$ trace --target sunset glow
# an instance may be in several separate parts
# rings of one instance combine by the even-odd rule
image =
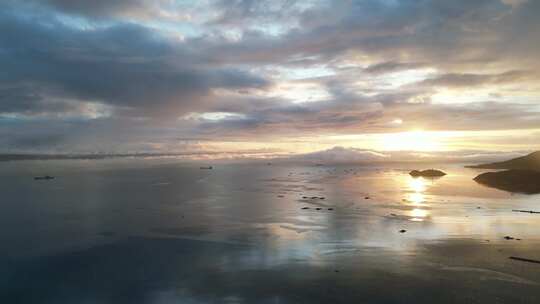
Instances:
[[[380,136],[382,137],[381,141],[382,141],[383,150],[396,151],[394,150],[417,151],[435,151],[440,150],[446,148],[438,141],[439,135],[435,133],[430,133],[422,131],[412,131],[410,132],[406,132],[384,135]]]
[[[60,0],[34,0],[23,3],[9,0],[2,3],[1,22],[11,25],[3,37],[20,37],[0,41],[4,76],[0,80],[0,143],[4,153],[177,153],[189,158],[262,158],[309,154],[339,147],[384,152],[444,153],[458,150],[465,157],[482,153],[529,151],[540,147],[540,88],[537,35],[528,25],[536,23],[536,1],[494,1],[439,4],[435,1],[420,2],[410,1],[284,1],[122,1],[117,5],[79,1],[73,4]]]

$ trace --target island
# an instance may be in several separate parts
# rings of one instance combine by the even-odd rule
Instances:
[[[527,170],[514,169],[495,172],[489,172],[483,173],[474,178],[475,181],[483,185],[505,191],[528,194],[535,194],[540,193],[540,171],[532,170]]]
[[[421,170],[423,171],[415,170],[409,172],[410,175],[414,177],[441,177],[446,175],[446,173],[442,171],[433,169],[430,169],[426,170]]]
[[[467,168],[488,169],[506,169],[529,170],[533,170],[540,171],[540,151],[537,151],[524,156],[512,159],[506,161],[484,164],[477,165],[471,166],[467,166]]]

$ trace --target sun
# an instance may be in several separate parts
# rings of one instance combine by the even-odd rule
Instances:
[[[435,132],[428,132],[419,130],[412,131],[388,134],[383,135],[381,141],[381,145],[384,150],[393,151],[436,151],[442,149],[442,145],[437,136]]]

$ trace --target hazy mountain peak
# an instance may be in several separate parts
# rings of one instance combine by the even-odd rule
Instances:
[[[474,168],[493,169],[511,169],[534,170],[540,170],[540,151],[537,151],[521,157],[514,158],[506,161],[492,163],[470,166]]]

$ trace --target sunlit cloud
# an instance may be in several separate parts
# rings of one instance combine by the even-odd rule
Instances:
[[[190,113],[182,118],[182,119],[191,120],[199,120],[216,121],[229,120],[244,119],[247,117],[244,115],[239,113],[217,112],[208,112],[206,113]]]
[[[412,151],[435,151],[439,150],[444,149],[443,145],[439,140],[439,134],[426,132],[418,130],[419,131],[414,131],[399,133],[382,135],[380,140],[381,142],[380,144],[383,148],[383,150],[388,150],[393,151],[397,150]]]

